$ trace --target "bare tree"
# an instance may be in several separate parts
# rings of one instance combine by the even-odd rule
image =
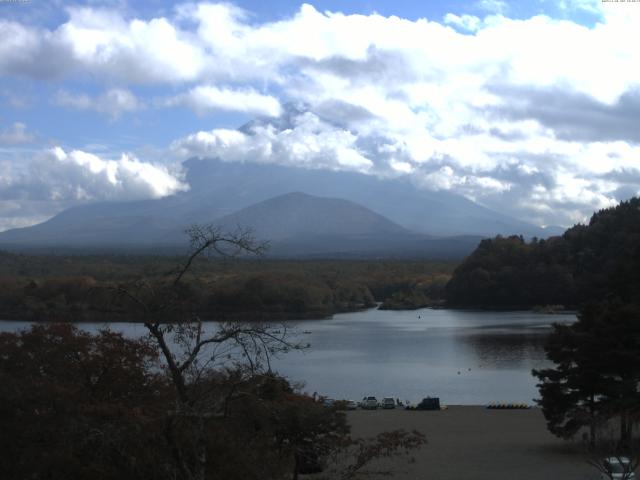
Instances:
[[[271,373],[271,359],[274,355],[309,346],[295,341],[295,335],[284,324],[276,326],[260,322],[227,322],[205,323],[191,307],[189,285],[185,280],[200,260],[207,255],[226,258],[242,255],[262,255],[267,244],[256,242],[249,231],[239,229],[234,233],[226,233],[213,226],[193,226],[187,232],[191,242],[190,253],[176,269],[166,274],[163,281],[157,282],[141,279],[131,284],[118,287],[119,294],[133,306],[160,352],[175,394],[175,405],[168,406],[165,425],[165,438],[177,469],[170,476],[190,480],[205,480],[210,453],[207,448],[211,433],[211,421],[226,419],[231,404],[242,404],[243,399],[250,399],[255,384],[267,384],[275,378]],[[385,432],[370,440],[351,439],[344,417],[326,409],[309,397],[299,396],[298,402],[281,405],[266,413],[281,425],[273,434],[275,447],[280,444],[293,460],[293,479],[297,478],[302,461],[322,457],[333,457],[335,466],[326,472],[330,478],[346,480],[355,476],[375,459],[398,456],[425,444],[424,436],[418,432]],[[270,408],[258,399],[260,408]]]
[[[180,471],[180,477],[191,480],[204,480],[206,475],[207,454],[206,441],[206,424],[208,419],[224,413],[224,399],[206,388],[211,382],[202,381],[212,369],[233,365],[253,374],[262,370],[271,370],[270,358],[279,353],[301,348],[301,344],[293,342],[285,325],[274,328],[269,324],[253,322],[223,322],[205,325],[196,312],[191,312],[184,280],[198,259],[211,254],[225,258],[240,255],[262,255],[267,244],[256,242],[250,231],[238,229],[235,233],[224,232],[217,227],[196,225],[187,230],[191,245],[190,252],[183,263],[167,275],[166,281],[158,286],[144,279],[130,285],[118,287],[118,292],[134,305],[151,337],[158,346],[176,394],[176,405],[168,411],[165,435]],[[187,438],[178,438],[178,430],[188,433]]]

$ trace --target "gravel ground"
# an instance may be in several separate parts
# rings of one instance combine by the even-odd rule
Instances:
[[[402,410],[352,411],[347,413],[354,437],[368,437],[386,430],[400,429],[420,431],[426,435],[428,444],[412,454],[416,461],[410,462],[406,460],[381,461],[370,467],[365,478],[386,478],[384,471],[393,471],[393,480],[416,479],[433,480],[498,479],[539,480],[586,480],[599,478],[598,472],[587,464],[587,457],[581,453],[578,444],[559,440],[547,431],[543,415],[539,409],[519,410],[489,410],[483,407],[463,406],[455,406],[443,411],[410,411]]]

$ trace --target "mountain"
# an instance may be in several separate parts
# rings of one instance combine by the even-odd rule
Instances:
[[[385,179],[353,172],[340,172],[273,165],[242,163],[228,163],[211,160],[193,159],[184,163],[188,173],[187,179],[194,192],[216,191],[216,206],[224,210],[231,199],[237,204],[230,211],[291,191],[301,191],[311,195],[345,199],[362,205],[413,231],[440,236],[463,235],[478,235],[485,236],[518,234],[542,237],[563,233],[557,229],[547,230],[488,209],[459,195],[444,191],[432,191],[419,188],[407,177]],[[211,198],[209,192],[206,197]]]
[[[392,222],[386,218],[356,203],[342,199],[317,197],[299,192],[295,192],[268,199],[216,220],[216,224],[227,230],[232,231],[239,226],[251,228],[258,239],[268,239],[270,244],[269,255],[286,257],[295,256],[311,257],[315,256],[352,257],[390,256],[405,257],[460,258],[471,252],[482,238],[473,236],[442,239],[412,232]]]
[[[382,179],[364,174],[236,162],[230,163],[207,159],[192,159],[184,163],[189,191],[156,200],[94,203],[71,208],[38,225],[0,233],[0,246],[9,247],[126,248],[147,249],[153,247],[173,247],[183,244],[182,230],[194,223],[232,222],[231,214],[240,215],[234,219],[260,217],[259,208],[283,209],[282,200],[244,211],[253,205],[293,192],[303,192],[308,195],[349,202],[352,215],[341,224],[336,216],[333,230],[326,232],[327,240],[347,237],[345,228],[356,220],[374,222],[380,228],[384,222],[373,215],[386,217],[386,226],[404,229],[404,233],[386,234],[383,249],[395,248],[391,237],[426,240],[405,231],[436,236],[455,236],[465,244],[467,237],[519,234],[530,236],[547,237],[550,232],[485,208],[463,197],[447,192],[439,192],[419,189],[407,178]],[[265,234],[280,236],[280,245],[287,244],[285,227],[293,224],[291,219],[284,220],[285,210],[273,214],[272,227]],[[320,214],[326,220],[330,203],[322,202],[306,220]],[[373,212],[362,217],[356,216],[353,203]],[[333,208],[340,214],[345,204],[333,204]],[[309,221],[300,231],[310,231],[313,222]],[[317,244],[319,231],[309,235]],[[356,222],[350,229],[364,227]],[[274,225],[280,221],[280,233]],[[348,242],[357,242],[352,235]]]
[[[298,192],[294,192],[272,198],[245,208],[216,220],[217,224],[228,230],[240,225],[250,227],[258,237],[277,241],[304,236],[339,236],[352,237],[378,235],[408,235],[412,233],[380,215],[356,203],[341,199],[317,197]]]

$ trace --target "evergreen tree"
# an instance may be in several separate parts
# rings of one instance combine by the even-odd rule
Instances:
[[[555,363],[555,368],[532,371],[540,381],[539,387],[541,398],[538,403],[542,408],[550,431],[558,436],[565,438],[573,436],[583,427],[589,427],[591,444],[595,443],[597,425],[617,417],[620,421],[620,443],[629,446],[632,433],[632,419],[640,412],[638,387],[640,381],[640,311],[637,306],[607,303],[583,308],[576,323],[572,325],[555,325],[545,348],[548,359]]]
[[[520,236],[500,237],[483,240],[475,251],[457,267],[446,287],[446,300],[450,305],[496,307],[532,307],[538,305],[561,305],[578,307],[596,298],[616,298],[628,303],[640,303],[640,198],[633,198],[612,208],[601,210],[593,215],[588,225],[576,225],[561,236],[527,243]]]
[[[603,389],[602,378],[598,370],[597,359],[591,352],[593,348],[593,338],[571,325],[554,325],[554,330],[548,340],[545,349],[548,359],[556,364],[555,368],[533,371],[533,374],[542,382],[538,385],[541,396],[537,403],[542,407],[549,431],[562,438],[573,437],[582,427],[588,427],[590,443],[595,443],[597,426],[600,419],[601,410],[600,399]]]

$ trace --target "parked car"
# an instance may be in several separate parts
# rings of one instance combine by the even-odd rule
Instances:
[[[326,407],[331,407],[335,404],[335,400],[331,398],[327,398],[323,399],[323,405]]]
[[[368,397],[363,397],[363,399],[361,403],[361,407],[364,409],[377,409],[378,407],[378,402],[375,396],[366,396]]]
[[[382,399],[381,405],[383,409],[394,409],[395,407],[395,402],[394,398],[388,397],[386,397]]]
[[[346,402],[346,406],[347,410],[356,410],[358,406],[358,403],[353,400],[349,400]]]
[[[439,398],[435,397],[435,398],[431,397],[427,397],[422,399],[422,401],[416,406],[416,410],[440,410],[440,403]]]
[[[633,466],[629,458],[625,457],[612,456],[604,459],[602,464],[607,473],[602,473],[600,478],[610,480],[610,479],[619,480],[635,480],[636,478],[635,474],[632,470]]]

